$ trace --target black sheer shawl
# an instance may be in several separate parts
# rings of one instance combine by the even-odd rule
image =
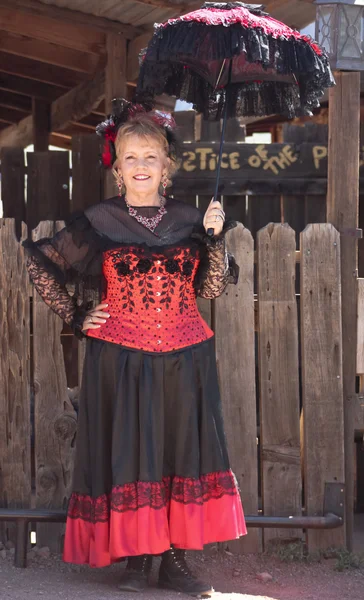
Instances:
[[[220,295],[228,283],[236,283],[238,275],[238,268],[232,256],[227,253],[225,245],[225,234],[231,227],[235,226],[235,222],[226,223],[222,234],[210,238],[206,235],[202,224],[203,216],[197,208],[171,198],[166,203],[167,212],[153,233],[130,216],[123,198],[116,197],[89,208],[84,212],[74,213],[67,222],[65,227],[51,238],[44,238],[36,242],[29,240],[23,243],[28,254],[27,266],[31,278],[38,292],[46,303],[68,324],[72,327],[76,334],[81,334],[82,325],[87,312],[95,304],[100,301],[103,289],[102,264],[103,251],[113,247],[136,244],[145,246],[150,249],[168,247],[190,240],[200,246],[201,263],[194,282],[197,295],[207,298],[214,298]],[[151,217],[157,213],[158,207],[139,207],[138,212],[144,216]]]

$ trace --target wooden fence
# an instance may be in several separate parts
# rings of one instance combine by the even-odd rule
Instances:
[[[309,223],[326,221],[326,185],[327,149],[322,141],[317,143],[262,144],[245,144],[245,130],[236,119],[227,122],[226,143],[221,179],[224,208],[227,216],[243,222],[250,230],[255,241],[258,230],[270,222],[289,222],[298,234]],[[23,149],[19,148],[2,148],[1,153],[1,190],[4,217],[16,219],[19,227],[22,220],[32,229],[42,220],[66,219],[71,211],[84,209],[104,199],[105,174],[99,163],[100,147],[99,138],[89,134],[72,137],[71,166],[68,152],[42,152],[28,153],[25,161]],[[196,120],[193,110],[175,114],[183,144],[183,159],[181,169],[175,178],[172,192],[176,198],[198,206],[202,210],[206,209],[213,193],[216,170],[216,157],[220,135],[220,124]],[[116,187],[108,187],[113,193],[117,193]]]
[[[255,246],[251,232],[241,224],[228,233],[228,244],[241,268],[237,286],[230,286],[220,298],[212,302],[203,300],[199,307],[216,332],[216,351],[226,430],[232,465],[238,480],[246,514],[255,514],[261,509],[265,515],[322,514],[325,482],[345,483],[343,415],[340,257],[340,234],[329,224],[310,224],[301,232],[298,248],[296,232],[286,223],[270,223],[258,231]],[[81,373],[84,342],[71,341],[67,346],[63,340],[72,340],[60,320],[42,302],[29,283],[24,264],[24,255],[15,233],[15,220],[3,218],[0,222],[0,328],[1,332],[0,381],[0,505],[4,507],[65,507],[70,489],[74,446],[77,427],[77,412],[67,385],[74,388]],[[306,538],[310,550],[332,546],[345,547],[345,531],[344,527],[331,531],[250,530],[247,538],[228,544],[231,549],[241,552],[259,552],[274,540],[282,538]],[[37,525],[38,542],[59,551],[62,541],[63,525]],[[31,233],[34,239],[53,233],[62,223],[43,222]],[[11,534],[11,525],[0,530],[0,538]],[[27,236],[26,226],[22,226],[22,240]]]

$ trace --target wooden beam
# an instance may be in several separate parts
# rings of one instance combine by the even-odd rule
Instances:
[[[105,75],[106,75],[105,88],[105,104],[106,112],[110,114],[112,99],[117,97],[121,97],[125,98],[127,93],[126,76],[127,54],[126,39],[114,33],[110,33],[107,37],[106,48],[107,46],[107,61]],[[105,197],[112,197],[115,193],[115,186],[114,179],[110,171],[105,176],[104,183]]]
[[[92,112],[93,107],[99,104],[104,93],[104,87],[105,75],[102,71],[90,82],[84,82],[79,86],[53,102],[51,108],[51,132],[58,131],[67,126],[70,121],[76,121]],[[8,146],[11,147],[17,146],[24,147],[33,142],[34,136],[33,121],[31,116],[26,118],[16,125],[12,126],[0,133],[0,147]]]
[[[36,97],[52,101],[64,94],[64,88],[57,85],[51,85],[26,78],[8,74],[0,71],[0,89],[32,97]]]
[[[10,54],[0,51],[0,57],[1,71],[7,73],[54,85],[53,84],[66,88],[71,88],[76,86],[84,79],[84,75],[68,68],[60,67],[40,62],[24,57]]]
[[[70,150],[71,150],[71,144],[72,140],[71,136],[66,136],[54,133],[50,135],[49,139],[49,143],[51,146],[55,146],[63,149]]]
[[[335,77],[337,86],[329,90],[329,135],[328,168],[327,220],[340,231],[345,228],[357,229],[358,225],[359,183],[359,143],[360,121],[360,72],[336,72]],[[347,547],[351,552],[353,540],[354,485],[354,428],[349,399],[355,395],[356,391],[357,307],[357,271],[358,239],[347,235],[341,235],[342,326],[343,334],[343,371],[345,446],[346,506],[346,517]]]
[[[197,8],[201,8],[201,3],[196,4],[192,4],[187,2],[183,4],[179,3],[177,4],[168,0],[137,0],[136,4],[142,4],[156,8],[163,8],[175,12],[176,16],[196,10]]]
[[[11,92],[5,91],[3,90],[0,95],[0,106],[2,107],[11,108],[17,110],[23,110],[26,112],[30,113],[32,109],[32,103],[31,98],[18,94]]]
[[[127,92],[126,85],[126,70],[127,54],[126,39],[117,34],[111,33],[107,37],[106,45],[107,51],[107,60],[105,74],[106,74],[105,87],[105,102],[107,114],[111,111],[111,102],[114,97],[125,97]]]
[[[4,147],[25,147],[33,142],[33,121],[32,116],[28,116],[20,121],[17,125],[12,125],[1,132],[0,137],[0,149]]]
[[[48,146],[50,130],[50,105],[45,101],[33,98],[32,107],[33,130],[34,134],[33,145],[34,143],[34,151],[44,152],[48,150]]]
[[[86,116],[99,104],[104,94],[105,76],[104,71],[99,71],[91,81],[84,82],[54,102],[51,108],[51,131],[60,131],[69,121],[77,121]]]
[[[88,115],[87,116],[82,118],[77,121],[78,124],[84,126],[95,129],[96,126],[103,120],[104,116],[104,114],[100,119],[100,115],[96,114],[93,112]]]
[[[152,36],[152,32],[148,32],[136,38],[129,43],[128,48],[127,73],[127,81],[134,81],[138,78],[139,72],[139,54],[141,50],[147,46]]]
[[[65,67],[72,70],[88,73],[92,73],[100,69],[105,58],[105,51],[99,55],[86,52],[65,47],[59,44],[51,43],[46,41],[35,39],[29,36],[12,34],[6,31],[0,31],[0,46],[3,51],[13,55],[21,56],[56,66]]]
[[[33,0],[11,0],[11,7],[24,17],[21,21],[29,20],[29,26],[14,32],[26,35],[30,30],[35,38],[44,39],[56,42],[57,40],[52,38],[52,34],[59,39],[61,44],[73,48],[78,43],[78,49],[87,51],[86,47],[91,40],[92,35],[96,37],[102,33],[114,32],[122,34],[128,39],[132,39],[144,32],[141,28],[96,16],[90,14],[75,10],[54,6]],[[10,13],[16,12],[13,10],[9,10],[9,4],[8,0],[0,0],[0,7],[4,7]],[[60,34],[62,28],[65,32],[65,38],[63,43]],[[80,35],[80,39],[72,39],[74,35]],[[46,30],[48,26],[49,32],[46,38]],[[34,32],[32,25],[36,27]]]
[[[105,38],[105,34],[99,31],[90,29],[84,26],[79,25],[74,22],[72,23],[45,17],[41,15],[30,14],[19,10],[14,10],[16,3],[12,3],[12,9],[8,8],[8,2],[4,2],[0,0],[0,29],[12,33],[19,35],[28,35],[31,31],[32,38],[58,44],[70,48],[90,53],[100,54],[104,48]],[[44,5],[41,6],[48,8]]]
[[[24,157],[24,151],[20,148],[6,148],[0,152],[1,168],[1,191],[3,207],[3,218],[15,218],[17,229],[22,221],[26,222],[26,210],[25,195],[24,176],[25,172]]]
[[[0,107],[0,119],[2,122],[6,122],[10,124],[14,124],[17,123],[23,119],[27,116],[27,112],[22,110],[17,110],[11,109],[4,107]]]

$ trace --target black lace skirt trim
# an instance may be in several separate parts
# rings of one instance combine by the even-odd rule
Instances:
[[[85,494],[73,493],[70,499],[68,510],[68,517],[72,519],[81,519],[92,523],[109,521],[110,511],[121,513],[138,510],[145,507],[157,510],[167,507],[171,501],[187,505],[192,504],[201,505],[214,499],[219,499],[226,495],[235,496],[238,492],[237,481],[231,470],[224,472],[210,473],[202,476],[198,479],[178,477],[166,477],[160,482],[147,482],[139,481],[113,487],[110,495],[104,495],[94,498]]]

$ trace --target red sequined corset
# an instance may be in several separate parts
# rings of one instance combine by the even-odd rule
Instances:
[[[87,330],[87,336],[116,343],[124,346],[152,352],[168,352],[202,342],[213,336],[213,333],[199,314],[193,283],[199,263],[199,252],[197,247],[179,246],[151,250],[146,246],[128,246],[111,249],[104,253],[103,270],[106,286],[103,302],[108,304],[109,319],[98,330]]]

